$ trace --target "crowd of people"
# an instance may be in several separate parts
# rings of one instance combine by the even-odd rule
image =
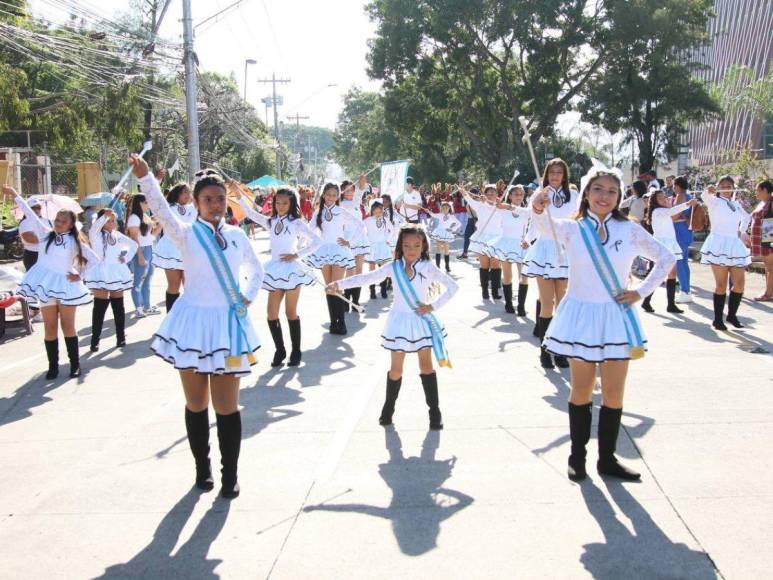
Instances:
[[[136,318],[160,313],[150,301],[150,282],[156,268],[166,275],[165,316],[154,334],[151,350],[178,370],[186,401],[184,418],[195,467],[195,486],[206,491],[214,488],[209,455],[209,405],[214,406],[221,459],[221,494],[230,499],[240,494],[237,473],[241,436],[239,380],[250,373],[260,341],[247,311],[261,289],[268,293],[266,321],[274,347],[271,367],[302,364],[301,321],[298,304],[303,286],[324,286],[331,335],[347,335],[346,317],[362,309],[361,289],[368,287],[370,301],[393,296],[382,334],[382,346],[391,354],[380,425],[391,425],[402,383],[405,357],[416,353],[431,429],[443,429],[436,365],[452,366],[445,344],[446,330],[435,312],[452,300],[459,286],[451,274],[451,244],[463,238],[460,260],[476,256],[482,301],[502,301],[505,313],[525,317],[530,279],[536,281],[535,335],[539,337],[539,358],[542,368],[571,368],[569,478],[583,480],[591,425],[591,399],[598,371],[601,377],[602,403],[599,425],[598,472],[629,481],[641,476],[616,460],[615,453],[629,360],[643,357],[647,344],[634,303],[651,313],[653,292],[665,282],[668,313],[680,314],[679,304],[691,301],[689,252],[694,231],[711,228],[701,248],[701,263],[710,265],[715,278],[713,328],[742,327],[738,314],[744,292],[745,272],[753,257],[766,267],[766,291],[754,300],[773,300],[772,182],[762,180],[755,189],[758,204],[750,214],[734,197],[739,191],[733,178],[726,175],[697,195],[682,176],[661,181],[649,174],[626,188],[620,172],[596,165],[576,183],[562,159],[551,159],[538,181],[527,185],[485,184],[435,184],[417,187],[409,176],[403,193],[394,199],[373,189],[365,177],[314,187],[280,187],[258,197],[213,169],[200,171],[192,183],[177,183],[165,190],[140,156],[129,160],[141,190],[96,212],[83,231],[73,211],[59,211],[52,222],[41,216],[38,199],[20,197],[11,187],[3,186],[3,196],[21,208],[25,275],[17,291],[40,311],[48,360],[47,380],[59,374],[59,328],[63,334],[72,378],[81,375],[75,320],[76,309],[93,302],[90,351],[97,351],[107,312],[112,309],[118,349],[126,345],[124,292],[130,292]],[[258,226],[269,233],[271,256],[264,264],[258,259],[252,241]],[[282,308],[290,339],[289,354],[284,338]]]

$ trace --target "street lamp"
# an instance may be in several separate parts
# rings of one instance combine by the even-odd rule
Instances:
[[[246,103],[247,97],[247,76],[248,66],[257,64],[257,61],[253,59],[247,59],[245,60],[244,83],[244,95],[243,99]]]

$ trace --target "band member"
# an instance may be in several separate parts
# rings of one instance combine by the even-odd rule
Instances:
[[[444,262],[446,272],[450,274],[450,245],[454,240],[456,234],[460,231],[462,226],[452,212],[452,207],[450,202],[445,201],[440,204],[440,213],[428,213],[434,220],[434,226],[431,231],[430,237],[434,243],[435,249],[435,262],[437,267],[440,268],[441,260],[441,256]]]
[[[393,250],[390,243],[394,235],[394,227],[384,213],[382,202],[377,199],[370,202],[370,216],[363,221],[366,228],[369,241],[369,252],[366,258],[370,271],[393,260]],[[382,298],[387,298],[387,283],[385,279],[379,284]],[[369,288],[371,300],[376,298],[376,284],[371,284]]]
[[[362,206],[363,198],[369,189],[364,175],[360,175],[357,185],[350,181],[346,180],[341,183],[341,196],[339,205],[353,216],[362,220]],[[355,262],[353,268],[348,269],[347,275],[351,276],[362,273],[365,259],[370,250],[368,236],[364,228],[355,230],[353,226],[347,225],[345,229],[345,238],[353,240],[350,246]],[[359,304],[361,288],[349,288],[344,295],[355,304]],[[344,303],[344,310],[348,312],[348,303]]]
[[[481,199],[477,199],[469,193],[465,193],[465,197],[477,216],[477,229],[471,238],[470,251],[478,256],[480,269],[479,273],[483,300],[489,300],[489,283],[491,288],[491,298],[500,299],[499,289],[501,284],[501,265],[498,259],[489,254],[488,247],[491,241],[499,237],[502,231],[502,219],[497,209],[498,197],[497,189],[495,184],[489,184],[483,187],[483,195]]]

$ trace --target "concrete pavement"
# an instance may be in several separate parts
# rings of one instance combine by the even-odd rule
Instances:
[[[430,434],[415,358],[409,359],[392,430],[377,425],[389,355],[378,345],[387,301],[368,301],[365,315],[348,315],[349,337],[332,337],[325,332],[326,305],[319,289],[305,288],[301,301],[305,364],[295,369],[269,369],[272,347],[265,321],[265,293],[250,311],[264,345],[256,371],[242,383],[244,438],[240,463],[241,497],[231,503],[192,491],[193,466],[185,437],[182,394],[176,373],[147,349],[160,316],[130,322],[127,349],[116,351],[110,319],[99,354],[87,354],[91,307],[79,310],[84,377],[47,384],[41,330],[26,338],[13,329],[0,345],[0,529],[1,578],[395,578],[767,578],[773,561],[773,480],[769,444],[773,437],[773,356],[752,350],[773,351],[773,304],[742,303],[742,332],[717,333],[710,327],[711,273],[696,264],[697,300],[681,316],[666,315],[664,289],[652,300],[658,313],[642,316],[651,347],[646,359],[631,364],[619,456],[644,475],[640,485],[604,481],[594,473],[580,486],[566,479],[568,371],[542,371],[531,330],[533,323],[504,314],[502,303],[481,303],[475,269],[465,262],[452,261],[462,290],[438,315],[447,325],[454,369],[438,371],[445,431]],[[164,277],[159,271],[154,279],[153,299],[163,301]],[[746,295],[758,295],[762,280],[750,275]],[[528,309],[532,317],[537,287],[531,286]],[[595,426],[588,466],[596,459]],[[213,465],[220,463],[212,427]]]

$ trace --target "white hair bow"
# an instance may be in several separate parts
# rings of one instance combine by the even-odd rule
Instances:
[[[592,166],[588,172],[581,178],[580,185],[580,192],[584,194],[586,186],[590,180],[600,174],[611,174],[616,176],[620,180],[621,188],[625,185],[622,171],[616,167],[610,169],[606,165],[596,158],[591,158]]]

